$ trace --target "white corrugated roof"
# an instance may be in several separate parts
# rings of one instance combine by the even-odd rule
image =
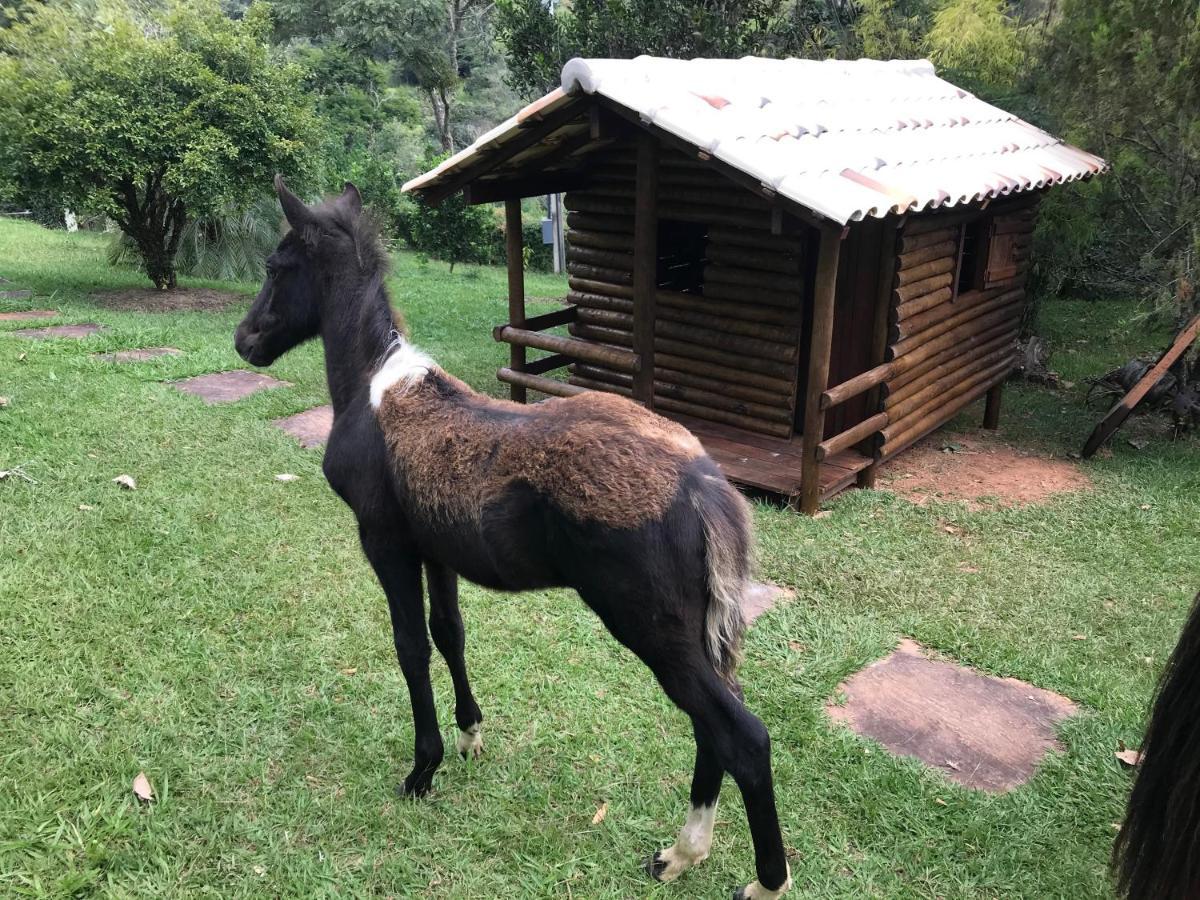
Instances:
[[[431,188],[470,164],[483,148],[503,145],[532,116],[543,115],[581,95],[600,95],[638,114],[641,118],[758,180],[764,186],[842,225],[866,217],[954,205],[1089,177],[1107,167],[1103,159],[1079,149],[939,78],[930,61],[819,61],[795,59],[675,60],[642,56],[632,60],[572,59],[562,70],[562,88],[537,101],[425,175],[406,183],[405,191]]]

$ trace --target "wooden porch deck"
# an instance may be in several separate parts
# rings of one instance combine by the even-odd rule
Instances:
[[[704,420],[681,415],[668,415],[694,433],[728,478],[735,483],[781,495],[790,503],[799,500],[801,489],[802,443],[798,435],[791,441],[759,434]],[[872,459],[851,448],[829,457],[820,465],[821,499],[826,500],[854,483],[858,473],[870,465]]]

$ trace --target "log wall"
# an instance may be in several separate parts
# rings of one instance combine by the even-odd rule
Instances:
[[[665,148],[660,155],[658,217],[703,228],[702,284],[682,290],[674,289],[673,266],[694,273],[693,259],[674,258],[671,239],[660,240],[654,345],[653,405],[662,412],[683,414],[779,437],[791,437],[795,421],[803,303],[806,236],[797,230],[777,236],[771,229],[771,211],[766,201],[731,183],[725,183],[699,163]],[[568,302],[577,306],[577,319],[568,328],[574,337],[627,348],[633,345],[633,260],[635,156],[624,147],[605,157],[587,190],[566,194],[569,289]],[[580,363],[571,367],[570,384],[628,395],[633,393],[632,376],[602,365]]]
[[[1015,363],[1016,345],[1025,298],[1025,283],[1029,265],[1029,246],[1036,217],[1036,196],[995,204],[981,215],[968,212],[932,213],[910,218],[901,229],[894,287],[892,291],[887,359],[892,361],[892,376],[883,385],[883,405],[890,422],[881,432],[880,458],[891,457],[953,416],[1007,377]],[[980,215],[991,217],[993,227],[982,249],[991,254],[982,288],[959,293],[955,279],[964,225]]]

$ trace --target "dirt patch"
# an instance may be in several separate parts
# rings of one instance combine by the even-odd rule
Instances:
[[[1015,679],[991,677],[962,666],[931,658],[919,644],[905,639],[893,654],[866,667],[838,687],[846,702],[831,701],[825,708],[831,719],[847,723],[856,733],[878,741],[893,754],[917,758],[962,785],[991,792],[1004,792],[1028,781],[1048,751],[1063,750],[1056,737],[1057,724],[1078,710],[1069,698]]]
[[[126,290],[93,294],[91,299],[109,309],[124,311],[152,312],[207,311],[222,311],[238,304],[248,303],[251,298],[244,295],[208,289],[179,289],[172,291],[161,291],[151,288],[139,288]]]
[[[1072,461],[1035,456],[1007,445],[989,436],[939,433],[928,437],[884,465],[878,486],[920,504],[932,499],[966,501],[971,508],[1006,507],[1042,502],[1055,495],[1089,489],[1092,481]]]

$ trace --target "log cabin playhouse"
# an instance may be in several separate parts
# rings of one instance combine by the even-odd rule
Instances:
[[[521,403],[530,390],[559,397],[596,389],[628,396],[691,428],[733,482],[779,495],[811,514],[823,500],[853,483],[872,486],[877,467],[986,394],[985,426],[997,427],[1002,383],[1013,367],[1037,203],[1046,187],[1099,174],[1106,163],[941,80],[927,61],[677,60],[643,57],[631,60],[572,60],[563,68],[562,85],[404,188],[432,203],[463,190],[469,203],[506,203],[510,319],[493,336],[510,345],[510,363],[497,374]],[[569,293],[564,310],[525,317],[520,216],[521,198],[565,191]],[[550,354],[531,360],[530,348]]]

